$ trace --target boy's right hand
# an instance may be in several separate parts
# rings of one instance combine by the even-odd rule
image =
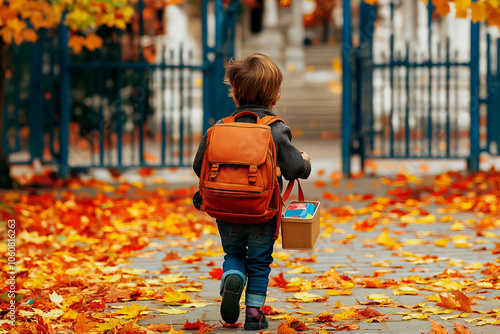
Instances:
[[[306,152],[300,151],[300,152],[302,155],[303,159],[309,162],[310,163],[311,163],[310,158],[310,157]]]

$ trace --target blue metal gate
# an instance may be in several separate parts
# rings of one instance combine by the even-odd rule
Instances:
[[[479,23],[468,23],[467,31],[470,35],[470,44],[466,53],[455,46],[450,46],[455,40],[437,33],[440,18],[434,14],[434,8],[430,0],[427,5],[427,19],[426,44],[424,49],[415,42],[403,37],[395,26],[395,12],[404,3],[392,1],[381,1],[376,7],[362,2],[360,6],[359,29],[359,45],[353,49],[351,27],[347,17],[351,11],[345,11],[343,53],[344,87],[342,121],[342,151],[343,173],[349,176],[351,172],[351,157],[359,154],[363,169],[365,159],[466,159],[470,170],[476,172],[479,168],[479,157],[482,152],[496,154],[500,146],[498,124],[500,64],[500,44],[497,38],[493,41],[487,28],[481,29]],[[378,30],[385,28],[388,32],[385,42],[374,38]],[[344,8],[350,8],[350,0],[344,0]],[[485,61],[484,70],[480,71],[480,64]],[[485,50],[480,52],[480,45],[485,46]]]
[[[223,82],[225,61],[234,55],[234,29],[239,1],[201,1],[201,53],[198,63],[187,43],[175,43],[157,36],[150,36],[144,31],[148,24],[144,17],[145,0],[139,0],[136,5],[138,32],[128,27],[125,31],[102,28],[98,33],[105,39],[102,48],[92,52],[85,50],[76,55],[68,49],[69,29],[63,25],[56,30],[42,31],[40,38],[36,43],[14,47],[9,51],[12,63],[7,73],[3,139],[3,146],[12,164],[32,164],[36,158],[45,164],[58,164],[62,175],[67,175],[69,171],[85,168],[169,167],[189,166],[196,151],[196,132],[201,136],[213,122],[232,112],[234,105]],[[209,26],[209,14],[215,16],[215,27]],[[214,32],[215,40],[211,46],[208,37],[210,31]]]

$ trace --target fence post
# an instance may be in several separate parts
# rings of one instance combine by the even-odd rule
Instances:
[[[351,13],[351,4],[350,0],[343,0],[343,19],[342,42],[342,81],[343,85],[342,102],[342,174],[349,177],[351,173],[351,159],[350,144],[352,129],[351,113],[352,109],[352,70],[350,58],[352,48]]]
[[[43,130],[44,126],[43,107],[42,76],[43,58],[43,46],[42,44],[43,34],[38,40],[30,45],[30,105],[29,122],[30,134],[29,138],[30,158],[31,164],[37,157],[41,162],[43,158]]]
[[[213,112],[213,67],[210,61],[208,56],[210,52],[213,52],[213,48],[208,45],[208,8],[209,0],[203,0],[202,5],[202,32],[203,54],[203,135],[211,125],[211,121]]]
[[[69,172],[69,134],[70,112],[70,95],[71,87],[69,68],[69,50],[68,46],[69,38],[69,28],[62,23],[59,28],[60,76],[60,118],[59,139],[60,151],[59,162],[60,170],[59,172],[61,177],[66,177]],[[65,15],[64,13],[61,22],[64,22]]]
[[[224,64],[227,59],[234,56],[234,39],[235,17],[235,11],[239,4],[239,0],[232,0],[227,4],[221,0],[215,0],[216,31],[216,42],[215,49],[216,52],[214,68],[215,103],[213,113],[216,121],[231,114],[234,109],[234,102],[228,95],[228,87],[223,83],[225,74]]]
[[[470,64],[471,68],[470,73],[470,114],[471,118],[470,127],[470,156],[468,162],[468,166],[469,172],[475,172],[479,171],[480,139],[480,76],[479,69],[480,51],[479,47],[480,37],[480,27],[478,22],[471,22],[471,53]],[[472,0],[475,2],[478,0]]]

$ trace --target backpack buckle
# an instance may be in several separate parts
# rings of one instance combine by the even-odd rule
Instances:
[[[257,166],[252,165],[250,166],[249,167],[249,182],[251,183],[255,183],[257,178]]]
[[[219,169],[219,164],[217,163],[212,165],[210,173],[210,177],[211,179],[215,179],[217,177]]]

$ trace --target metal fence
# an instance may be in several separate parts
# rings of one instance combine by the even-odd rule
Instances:
[[[480,29],[479,24],[447,18],[446,22],[435,15],[432,2],[428,2],[426,10],[426,26],[419,29],[421,43],[408,37],[407,31],[396,26],[398,11],[404,3],[400,1],[382,1],[375,7],[362,2],[360,13],[359,44],[356,48],[351,48],[352,35],[346,30],[344,37],[344,68],[349,77],[344,78],[351,89],[344,91],[343,124],[343,174],[350,174],[350,160],[352,155],[359,154],[363,165],[365,159],[467,159],[470,170],[479,169],[479,155],[483,152],[496,154],[495,148],[499,143],[497,111],[500,107],[498,95],[499,71],[499,40],[492,37],[489,29],[485,26]],[[450,24],[463,32],[462,36],[452,36],[442,26],[450,28]],[[460,45],[458,41],[467,41]]]
[[[190,165],[196,149],[194,144],[213,121],[228,113],[233,106],[223,82],[225,60],[234,55],[234,30],[236,10],[239,5],[238,1],[225,2],[202,0],[201,5],[201,44],[194,48],[187,43],[172,41],[165,36],[145,33],[144,0],[136,2],[137,19],[125,31],[103,28],[97,31],[104,41],[102,48],[92,52],[85,50],[76,55],[68,49],[69,30],[63,25],[56,30],[42,31],[36,43],[14,47],[9,50],[11,63],[7,72],[3,141],[5,150],[12,164],[32,164],[36,158],[45,164],[58,164],[62,175],[82,168],[174,167]],[[209,26],[208,15],[214,15],[215,26]],[[213,44],[208,39],[211,30],[215,36]]]

